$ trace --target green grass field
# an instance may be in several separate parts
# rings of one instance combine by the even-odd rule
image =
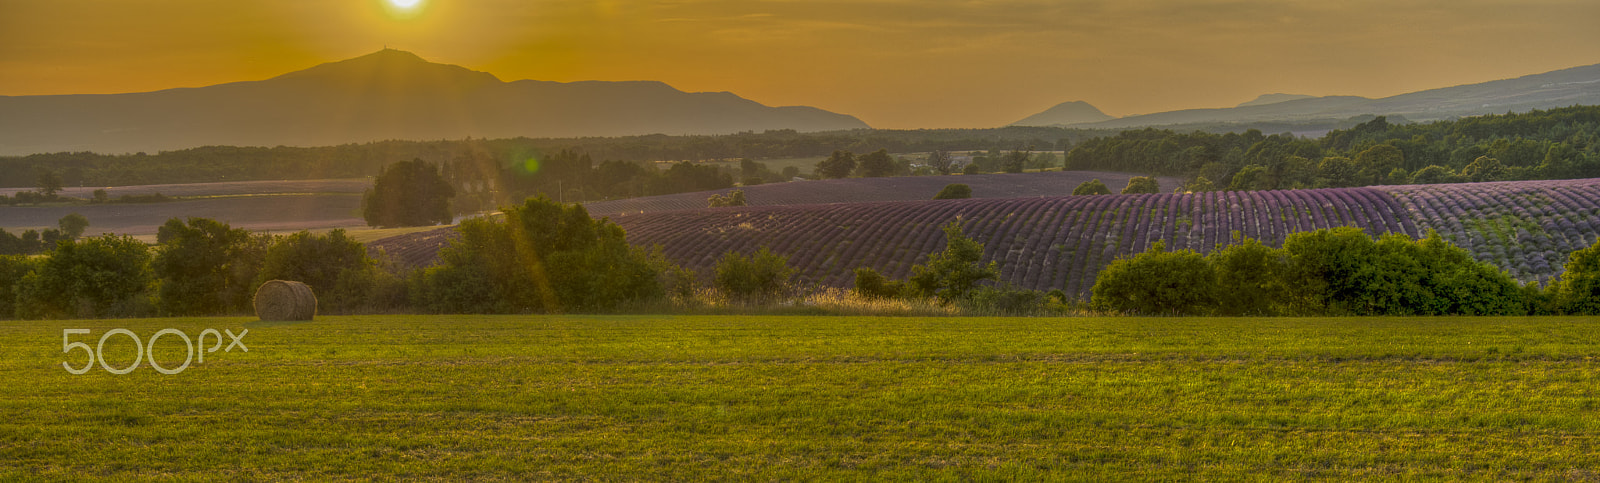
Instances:
[[[1600,479],[1600,321],[1594,318],[1222,319],[1105,319],[577,316],[323,316],[307,324],[264,325],[241,317],[0,323],[0,479],[370,479],[513,480],[536,479],[1090,479],[1572,479]],[[84,364],[83,350],[62,354],[62,328],[94,329],[71,340],[93,346],[108,329],[128,328],[144,339],[169,326],[194,335],[204,328],[244,330],[249,352],[213,352],[180,374],[163,376],[146,364],[123,376],[95,367],[86,375],[70,375],[60,363]],[[133,341],[112,335],[102,352],[113,368],[133,361]],[[164,335],[154,352],[164,368],[184,360],[182,340]]]

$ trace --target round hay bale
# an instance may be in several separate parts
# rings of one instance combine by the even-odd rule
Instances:
[[[310,321],[316,315],[317,301],[312,289],[306,284],[296,281],[270,280],[259,287],[254,296],[254,306],[257,316],[264,321]]]

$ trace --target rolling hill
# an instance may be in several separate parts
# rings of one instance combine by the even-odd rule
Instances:
[[[717,134],[774,129],[817,131],[869,128],[854,117],[801,106],[769,107],[727,92],[687,93],[658,82],[555,82],[528,80],[504,82],[491,74],[428,61],[408,52],[387,49],[365,56],[329,63],[263,80],[141,93],[92,95],[0,96],[0,156],[67,151],[121,152],[158,151],[209,145],[258,146],[322,146],[396,139],[422,140],[479,138],[615,136],[650,134]]]

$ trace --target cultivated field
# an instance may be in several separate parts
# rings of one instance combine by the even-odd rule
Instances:
[[[180,200],[157,203],[119,203],[86,205],[48,204],[38,206],[0,207],[0,227],[15,233],[28,229],[55,228],[60,218],[72,213],[82,214],[91,222],[87,234],[116,233],[151,239],[161,225],[171,218],[204,217],[231,224],[234,228],[280,232],[306,229],[363,228],[367,225],[359,214],[361,195],[373,182],[368,178],[310,180],[253,181],[125,186],[104,188],[112,199],[127,195],[149,195],[159,193]],[[89,199],[96,187],[69,187],[60,192],[61,196]],[[10,195],[22,188],[6,188],[0,194]]]
[[[612,215],[612,220],[627,230],[630,244],[660,247],[674,262],[706,274],[726,251],[752,252],[763,246],[786,256],[804,281],[847,288],[853,281],[853,268],[866,266],[893,278],[903,278],[930,253],[943,248],[942,225],[960,219],[967,235],[985,244],[985,260],[1000,261],[1001,281],[1036,290],[1058,289],[1086,298],[1099,272],[1113,260],[1141,252],[1160,240],[1169,249],[1193,249],[1205,254],[1237,232],[1276,247],[1291,233],[1341,226],[1359,226],[1375,236],[1392,231],[1420,238],[1433,228],[1448,240],[1523,281],[1547,282],[1562,271],[1568,254],[1600,241],[1600,179],[1296,190],[912,201],[701,209]],[[444,229],[382,240],[375,244],[413,266],[428,265],[454,232]]]
[[[1596,404],[1600,336],[1593,318],[1075,319],[593,316],[323,316],[310,324],[266,325],[240,318],[0,322],[0,415],[0,480],[50,479],[417,480],[977,479],[1210,480],[1362,479],[1591,480],[1600,476],[1600,404]],[[92,329],[69,340],[94,345],[109,329],[126,328],[145,340],[161,328],[246,330],[247,352],[218,350],[175,376],[159,374],[146,363],[121,376],[95,366],[85,375],[70,375],[60,364],[84,365],[84,350],[61,353],[64,328]],[[132,340],[114,334],[101,350],[110,367],[121,369],[134,360]],[[152,351],[163,368],[178,367],[184,358],[183,341],[169,334]]]
[[[707,198],[713,194],[724,194],[735,189],[744,190],[748,206],[767,206],[865,202],[930,200],[947,184],[961,183],[972,187],[972,198],[1016,198],[1070,195],[1079,184],[1098,178],[1115,192],[1124,188],[1130,178],[1138,174],[1085,171],[1053,171],[1032,173],[864,178],[853,178],[775,183],[710,191],[674,194],[585,203],[585,208],[595,217],[707,208]],[[1169,192],[1181,185],[1182,179],[1159,177],[1158,182],[1163,192]]]

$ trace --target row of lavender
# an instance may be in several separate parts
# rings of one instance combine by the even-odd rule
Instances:
[[[1134,175],[1123,173],[1075,171],[1037,173],[865,178],[855,178],[777,183],[703,192],[685,193],[585,203],[586,208],[595,217],[705,208],[710,195],[724,194],[734,189],[743,189],[749,206],[760,206],[886,201],[930,200],[947,184],[955,183],[968,184],[972,189],[974,198],[1017,198],[1070,195],[1073,189],[1083,182],[1098,179],[1114,190],[1121,190]],[[1182,184],[1178,178],[1162,177],[1157,179],[1163,191],[1170,191]]]
[[[1519,280],[1545,283],[1560,274],[1570,252],[1595,244],[1600,234],[1600,179],[1564,180],[1377,187],[1398,200],[1422,230],[1433,229],[1452,242],[1473,252],[1477,259],[1500,267]]]
[[[1280,244],[1289,233],[1339,226],[1359,226],[1375,235],[1387,232],[1418,234],[1403,205],[1383,192],[1365,188],[1318,190],[1093,196],[866,203],[713,209],[619,216],[613,218],[628,231],[631,244],[662,246],[669,257],[687,267],[707,271],[725,251],[750,252],[763,245],[789,257],[804,279],[831,286],[849,286],[853,268],[867,266],[893,277],[908,277],[912,265],[924,262],[927,254],[943,247],[940,226],[954,219],[964,220],[966,234],[985,244],[987,258],[1001,262],[1001,280],[1021,287],[1043,290],[1059,288],[1084,297],[1098,272],[1115,258],[1142,251],[1158,239],[1174,249],[1189,248],[1204,252],[1228,241],[1234,231],[1270,244]]]

